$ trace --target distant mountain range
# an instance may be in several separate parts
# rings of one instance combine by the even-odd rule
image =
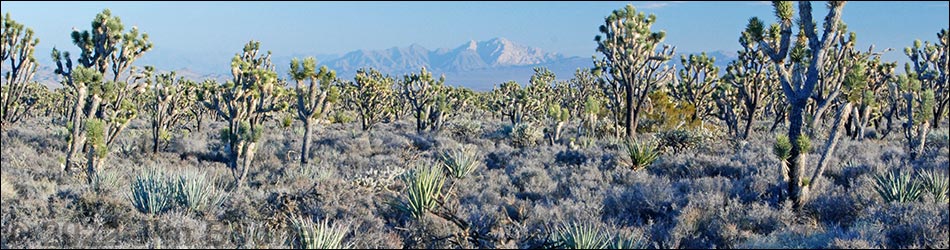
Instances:
[[[442,48],[431,50],[417,44],[413,44],[407,47],[395,47],[383,50],[357,50],[342,55],[326,54],[314,55],[320,64],[337,71],[339,77],[346,79],[353,79],[357,70],[361,68],[373,68],[395,77],[412,72],[419,72],[423,66],[436,75],[445,74],[447,84],[455,86],[463,86],[481,91],[488,90],[506,81],[513,80],[526,85],[536,67],[546,67],[556,74],[559,80],[570,80],[577,68],[591,68],[593,64],[590,57],[568,57],[558,53],[547,52],[537,48],[519,44],[504,38],[494,38],[486,41],[470,41],[453,48]],[[154,65],[161,71],[174,70],[181,76],[198,80],[212,78],[222,81],[229,79],[229,74],[224,59],[191,58],[181,55],[166,55],[175,53],[153,51],[147,54],[137,65]],[[296,53],[291,55],[273,55],[272,61],[281,77],[286,77],[290,61],[294,57],[305,57],[310,55]],[[58,77],[54,77],[51,65],[41,65],[35,79],[56,87]],[[725,71],[725,66],[736,57],[734,52],[713,51],[706,54],[716,58],[716,65],[721,67],[721,73]],[[681,69],[679,55],[689,55],[678,53],[671,63]]]

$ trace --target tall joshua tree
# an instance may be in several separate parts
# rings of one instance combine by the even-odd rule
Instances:
[[[227,122],[227,127],[221,131],[221,136],[226,146],[228,164],[236,183],[237,189],[242,186],[254,158],[256,146],[260,139],[264,128],[264,120],[270,113],[283,109],[288,104],[279,102],[280,84],[270,58],[269,50],[266,55],[259,55],[260,41],[250,41],[244,47],[243,52],[234,56],[231,63],[232,80],[223,85],[219,85],[210,96],[204,96],[203,102],[210,109]]]
[[[124,26],[119,18],[112,16],[111,11],[105,9],[94,18],[90,32],[74,30],[71,35],[73,42],[81,51],[75,68],[68,52],[61,52],[54,48],[51,54],[57,66],[55,73],[62,76],[63,85],[70,89],[74,97],[67,127],[70,131],[70,142],[64,167],[68,171],[80,158],[80,151],[85,150],[87,163],[87,177],[94,177],[97,170],[104,162],[109,152],[109,147],[130,122],[137,116],[138,110],[132,99],[135,94],[145,92],[146,84],[137,81],[150,76],[150,71],[140,72],[131,64],[153,47],[146,34],[140,34],[137,28],[133,27],[129,32],[123,33]],[[107,81],[107,73],[111,73],[111,81]],[[123,81],[119,81],[122,75],[127,75]]]
[[[631,138],[635,137],[641,112],[646,106],[648,94],[672,77],[673,68],[663,67],[673,56],[675,48],[664,44],[659,51],[658,46],[665,37],[665,32],[652,32],[650,28],[657,18],[653,15],[646,16],[643,12],[637,13],[632,5],[628,5],[624,8],[616,10],[605,18],[605,24],[600,26],[601,35],[596,35],[595,40],[598,44],[597,51],[603,54],[604,58],[595,62],[597,72],[605,72],[607,81],[611,89],[622,90],[623,94],[617,93],[609,96],[619,109],[621,106],[624,117],[623,124],[627,136]]]
[[[846,2],[835,1],[829,2],[829,9],[820,37],[812,16],[811,2],[805,1],[799,2],[799,14],[800,34],[795,51],[789,54],[790,50],[794,11],[791,2],[776,2],[772,2],[779,22],[771,26],[768,37],[764,36],[763,25],[750,26],[748,30],[759,43],[759,47],[770,57],[775,68],[789,107],[789,129],[787,135],[791,147],[783,159],[787,163],[788,169],[787,192],[796,209],[800,209],[807,197],[807,187],[803,186],[802,175],[804,171],[809,141],[808,136],[803,134],[805,110],[809,100],[815,92],[816,88],[825,89],[827,84],[835,84],[828,81],[821,81],[834,57],[829,57],[831,50],[837,49],[833,44],[841,38],[841,12]],[[850,102],[841,109],[850,112]],[[791,56],[793,62],[786,65],[786,59]],[[820,176],[820,167],[813,176]],[[818,180],[811,180],[811,186]],[[839,115],[839,119],[848,119]],[[848,72],[837,72],[842,75]]]
[[[354,106],[358,109],[362,127],[364,131],[371,129],[373,125],[381,121],[387,114],[385,105],[390,104],[392,96],[392,87],[395,81],[391,76],[385,75],[374,69],[358,69],[354,81],[344,84],[347,95],[346,99]]]
[[[773,84],[776,80],[774,71],[771,67],[771,62],[757,46],[757,42],[749,32],[742,32],[739,41],[742,48],[738,53],[739,58],[728,66],[726,75],[723,80],[736,89],[738,101],[740,105],[741,114],[745,124],[740,137],[746,139],[751,131],[752,123],[762,111],[767,98],[772,94]],[[753,17],[749,22],[749,26],[763,25],[757,18]],[[761,28],[751,27],[747,29],[756,30]]]
[[[429,72],[423,67],[419,74],[413,73],[405,75],[403,80],[399,83],[401,94],[407,100],[411,107],[416,121],[417,132],[421,133],[428,128],[435,125],[430,122],[430,115],[436,112],[436,107],[435,102],[437,98],[443,91],[445,78],[444,75],[437,80],[433,78],[431,72]]]
[[[681,61],[684,68],[679,71],[679,77],[670,82],[669,87],[671,96],[678,101],[691,105],[694,111],[691,117],[691,121],[702,121],[712,114],[712,110],[713,104],[712,95],[720,81],[718,74],[720,68],[715,65],[715,57],[708,57],[704,52],[698,55],[681,56]]]
[[[932,106],[932,120],[930,123],[934,129],[939,127],[942,120],[943,115],[947,113],[947,109],[950,104],[950,77],[948,77],[950,70],[950,34],[946,29],[943,29],[937,33],[938,41],[932,44],[928,41],[922,46],[919,40],[915,41],[912,47],[905,48],[905,53],[911,61],[915,73],[918,79],[926,89],[934,90],[934,102]]]
[[[2,31],[0,43],[0,63],[9,63],[10,69],[2,75],[2,89],[0,93],[0,124],[0,130],[6,130],[10,124],[15,123],[24,117],[37,103],[37,88],[30,83],[36,71],[37,65],[34,55],[35,47],[39,42],[39,38],[34,38],[34,33],[32,29],[28,28],[12,19],[8,12],[0,23]]]
[[[308,57],[303,60],[302,64],[295,57],[291,62],[290,71],[290,75],[296,82],[295,90],[296,90],[297,103],[296,107],[297,113],[297,118],[303,122],[305,127],[300,163],[305,164],[309,163],[309,146],[311,142],[312,135],[313,123],[327,114],[335,98],[338,93],[334,91],[335,82],[337,81],[335,71],[330,70],[325,66],[321,67],[319,71],[316,71],[316,60],[312,57]],[[310,84],[304,85],[302,81],[308,81]]]
[[[184,112],[187,107],[195,101],[187,89],[190,86],[195,85],[190,81],[186,80],[182,77],[176,79],[176,74],[173,70],[172,72],[159,74],[154,77],[154,81],[149,81],[151,96],[145,107],[152,119],[151,124],[153,147],[152,149],[153,153],[159,152],[161,143],[167,139],[171,132],[170,130],[181,123],[188,113]]]

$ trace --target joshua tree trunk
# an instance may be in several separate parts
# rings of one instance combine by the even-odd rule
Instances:
[[[852,103],[848,102],[839,110],[837,119],[835,121],[830,135],[826,144],[824,152],[819,161],[818,166],[811,178],[809,183],[815,183],[818,177],[820,177],[828,163],[827,161],[832,155],[841,136],[844,121],[849,120],[849,117],[852,111]],[[803,194],[803,198],[807,198],[808,188],[806,188]]]
[[[243,184],[245,180],[254,157],[256,146],[256,142],[249,142],[244,146],[243,146],[239,156],[240,160],[240,164],[239,168],[234,169],[235,173],[236,181],[236,188],[240,188]]]
[[[807,153],[800,142],[802,136],[807,136],[802,133],[804,122],[805,107],[807,103],[807,97],[805,98],[800,98],[791,103],[789,118],[789,129],[788,136],[791,143],[792,147],[788,161],[789,173],[789,180],[787,190],[789,197],[793,202],[793,206],[797,209],[803,204],[802,189],[802,174],[805,164],[805,159],[804,157]]]
[[[742,138],[745,139],[747,139],[751,131],[751,129],[753,121],[753,116],[754,115],[750,114],[746,117],[745,122],[745,126]]]
[[[637,116],[639,110],[634,109],[639,106],[634,104],[634,96],[632,84],[628,83],[626,86],[627,88],[626,103],[626,110],[627,112],[625,117],[627,126],[625,131],[628,138],[632,139],[636,136],[637,122]]]
[[[300,161],[301,165],[305,165],[309,163],[309,154],[310,150],[309,148],[311,143],[312,137],[312,124],[311,119],[305,119],[304,121],[305,131],[305,135],[304,133],[302,148],[300,153],[301,157]]]
[[[83,104],[85,104],[86,92],[88,91],[83,87],[77,89],[76,101],[73,106],[73,110],[69,121],[72,125],[71,132],[71,141],[64,166],[64,170],[67,172],[76,164],[75,159],[86,142],[85,133],[82,133],[83,123],[85,114],[83,110]],[[98,103],[94,103],[95,105],[91,106],[91,113],[94,113]]]

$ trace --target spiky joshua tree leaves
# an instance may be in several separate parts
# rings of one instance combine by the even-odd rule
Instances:
[[[271,53],[259,55],[260,41],[250,41],[244,47],[243,52],[234,56],[231,63],[232,79],[223,85],[217,85],[213,92],[210,96],[203,96],[203,103],[220,117],[227,122],[227,127],[221,131],[221,139],[224,143],[228,160],[227,164],[231,171],[238,189],[242,186],[253,160],[257,145],[262,135],[264,127],[264,120],[268,114],[285,108],[288,104],[281,102],[278,89],[281,87],[270,59]]]
[[[297,109],[297,118],[304,123],[305,130],[301,152],[300,164],[307,164],[309,161],[309,146],[311,141],[313,127],[315,120],[320,119],[326,116],[333,104],[339,96],[339,92],[335,86],[338,81],[335,71],[331,70],[324,66],[317,71],[315,58],[309,57],[304,59],[302,63],[296,57],[291,61],[290,72],[290,76],[294,79],[296,83],[295,87],[297,100],[296,111]],[[304,85],[304,80],[309,83]]]
[[[637,129],[640,116],[646,105],[649,94],[671,78],[673,69],[665,66],[674,54],[675,48],[668,45],[659,46],[665,37],[665,32],[652,32],[651,27],[657,18],[653,15],[646,16],[643,12],[638,13],[631,4],[624,8],[616,10],[610,15],[605,18],[605,24],[600,26],[601,35],[596,35],[595,40],[598,44],[596,51],[602,53],[603,59],[595,62],[595,66],[598,72],[606,73],[606,82],[610,85],[608,89],[614,92],[607,95],[614,104],[608,107],[620,108],[624,117],[621,122],[617,116],[618,121],[625,129],[628,138],[634,138]]]
[[[72,108],[67,123],[67,128],[70,132],[70,141],[64,168],[68,171],[81,160],[81,151],[85,152],[87,164],[87,179],[94,177],[98,168],[105,163],[110,147],[118,136],[138,114],[138,110],[133,100],[135,95],[144,93],[147,84],[138,81],[151,77],[151,68],[147,67],[145,71],[140,71],[131,64],[153,47],[146,34],[140,34],[137,28],[133,26],[127,33],[123,33],[124,27],[119,18],[112,15],[107,8],[94,18],[90,32],[74,30],[71,35],[73,42],[82,51],[77,61],[79,65],[75,68],[68,52],[62,52],[54,48],[51,55],[57,66],[55,73],[62,76],[62,82],[72,93],[74,98],[70,102]],[[87,143],[87,139],[103,143]],[[125,79],[120,81],[122,75],[126,75]],[[102,126],[86,127],[93,124]]]

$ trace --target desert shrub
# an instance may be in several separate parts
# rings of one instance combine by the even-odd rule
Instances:
[[[573,150],[567,149],[569,150],[564,150],[557,153],[555,157],[556,162],[563,163],[570,165],[578,166],[583,164],[587,162],[589,158],[582,152],[577,150]]]
[[[510,128],[510,132],[508,136],[511,140],[512,145],[514,146],[523,148],[538,145],[538,142],[543,139],[543,135],[542,131],[535,126],[528,123],[520,123]]]
[[[310,217],[305,218],[294,216],[290,218],[293,231],[295,235],[294,247],[301,249],[338,249],[349,248],[349,246],[342,243],[343,239],[349,230],[348,226],[336,225],[330,225],[329,220],[325,219],[319,223],[314,223]]]
[[[658,147],[668,152],[679,152],[684,150],[691,149],[701,144],[705,137],[698,131],[683,129],[674,129],[672,130],[667,130],[659,132],[654,135],[658,142]]]
[[[626,152],[630,159],[630,167],[634,170],[639,170],[649,166],[659,157],[659,151],[656,144],[652,142],[627,141],[625,144],[626,146]]]
[[[161,170],[154,168],[148,168],[135,177],[131,184],[131,194],[129,197],[134,207],[143,213],[150,214],[159,214],[171,208],[174,204],[175,195],[174,184],[169,181]]]

